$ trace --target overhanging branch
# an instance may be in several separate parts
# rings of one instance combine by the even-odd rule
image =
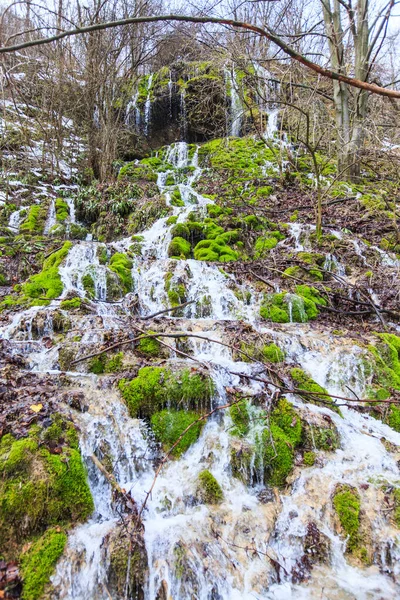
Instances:
[[[50,37],[32,40],[19,44],[0,48],[0,55],[32,47],[43,45],[69,37],[131,24],[177,21],[205,24],[211,23],[219,25],[225,25],[237,29],[242,29],[256,33],[261,36],[266,38],[279,47],[284,53],[320,75],[372,93],[391,98],[400,98],[400,91],[389,89],[353,78],[344,75],[324,68],[311,61],[296,51],[273,32],[248,23],[228,19],[212,17],[202,17],[179,15],[162,15],[158,16],[152,16],[134,17],[101,23],[79,28],[68,30]]]

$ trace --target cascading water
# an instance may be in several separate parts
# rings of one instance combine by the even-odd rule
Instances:
[[[149,134],[150,123],[151,117],[151,90],[153,78],[153,74],[152,72],[149,76],[147,90],[147,95],[145,104],[144,117],[144,130],[145,136]]]
[[[371,526],[376,552],[381,554],[382,573],[374,566],[364,570],[348,562],[344,542],[335,532],[330,498],[336,484],[371,485],[371,495],[379,493],[372,483],[380,479],[391,485],[398,480],[398,466],[380,439],[400,446],[400,435],[372,417],[342,406],[342,417],[328,408],[306,404],[294,396],[289,399],[312,419],[331,419],[340,433],[340,449],[323,455],[321,464],[294,470],[292,490],[279,494],[265,487],[257,465],[252,463],[255,484],[248,486],[231,474],[232,439],[229,432],[233,424],[227,411],[217,412],[206,424],[197,442],[178,460],[169,462],[158,477],[144,513],[144,538],[148,560],[148,580],[143,592],[145,600],[195,598],[199,600],[344,598],[366,600],[398,597],[399,569],[387,559],[389,545],[392,563],[399,558],[398,538],[377,512]],[[285,350],[288,363],[299,365],[331,393],[359,398],[368,384],[361,348],[304,325],[289,324],[268,329],[258,324],[259,295],[251,289],[251,301],[245,300],[248,289],[237,284],[234,277],[221,271],[218,266],[191,259],[175,261],[167,257],[172,226],[164,216],[143,233],[141,255],[135,258],[132,271],[141,316],[147,316],[168,306],[166,276],[171,273],[170,285],[185,281],[187,298],[195,303],[184,308],[182,322],[173,317],[168,322],[202,337],[189,342],[193,358],[209,366],[216,389],[212,407],[224,405],[227,400],[226,387],[250,397],[264,393],[266,403],[274,390],[245,376],[259,373],[259,365],[235,361],[230,349],[209,341],[224,342],[233,320],[253,325],[260,335],[268,334]],[[139,421],[130,418],[117,392],[97,385],[92,375],[69,373],[85,392],[89,410],[74,415],[81,432],[81,450],[85,461],[95,505],[93,517],[70,533],[68,545],[53,577],[53,597],[65,600],[107,600],[107,538],[120,518],[113,504],[111,487],[91,458],[108,454],[117,484],[132,495],[139,507],[152,483],[154,453]],[[92,331],[109,327],[123,330],[128,322],[107,307],[107,267],[99,263],[98,249],[105,246],[91,242],[75,243],[59,271],[64,287],[62,298],[73,292],[83,298],[86,292],[83,278],[88,274],[93,278],[96,304],[94,316],[86,317],[83,342],[91,340]],[[181,142],[170,147],[164,156],[166,170],[159,173],[158,187],[170,200],[173,187],[178,187],[184,206],[174,207],[171,214],[183,223],[191,210],[202,211],[211,201],[193,189],[202,172],[197,150]],[[326,564],[315,566],[307,583],[294,583],[293,576],[303,556],[306,531],[312,521],[330,542],[330,558]],[[224,500],[216,507],[194,502],[198,473],[208,468],[222,486]],[[54,369],[54,349],[37,361],[37,348],[25,350],[36,372]],[[313,229],[291,223],[290,228],[296,253],[307,248],[306,233]],[[20,342],[21,313],[2,335]],[[132,242],[130,238],[109,244],[109,249],[125,250]],[[40,306],[22,313],[30,325]],[[325,259],[339,271],[332,254]],[[256,434],[266,429],[265,421],[260,421]],[[166,185],[169,177],[177,178],[172,185]],[[31,342],[31,333],[21,339]],[[48,306],[49,313],[59,305]]]
[[[231,70],[228,66],[225,70],[225,74],[227,85],[228,96],[230,99],[230,112],[229,135],[235,137],[239,137],[241,132],[243,108],[241,99],[238,91],[238,87],[236,79],[236,73],[233,66]]]

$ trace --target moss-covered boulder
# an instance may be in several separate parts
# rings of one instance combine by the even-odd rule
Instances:
[[[35,600],[41,596],[57,561],[64,548],[66,541],[65,529],[88,518],[94,507],[85,469],[79,451],[77,434],[72,423],[58,414],[54,414],[48,426],[31,425],[28,437],[16,439],[10,434],[4,435],[0,441],[0,543],[3,559],[20,561],[23,580],[23,599]]]
[[[162,367],[144,367],[138,371],[137,377],[131,380],[121,380],[118,385],[127,404],[132,417],[149,417],[156,412],[168,406],[175,409],[185,408],[198,411],[207,407],[214,392],[214,385],[210,378],[198,372],[193,372],[189,369],[183,369],[175,371]]]
[[[223,499],[223,491],[220,485],[216,479],[209,470],[204,470],[199,474],[198,479],[198,491],[197,495],[201,501],[207,504],[219,504]]]
[[[172,448],[171,456],[178,458],[198,439],[204,425],[204,421],[198,421],[199,417],[199,413],[188,410],[170,410],[166,409],[155,413],[151,416],[151,426],[156,439],[160,442],[164,451],[169,452]]]
[[[359,531],[360,529],[360,510],[361,506],[360,497],[357,490],[355,488],[348,485],[339,485],[335,490],[332,501],[335,510],[338,516],[343,533],[348,536],[347,547],[347,552],[353,552],[358,548],[360,541]]]

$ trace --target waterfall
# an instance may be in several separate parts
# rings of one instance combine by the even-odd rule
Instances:
[[[56,223],[56,217],[55,202],[54,198],[50,201],[50,205],[44,229],[44,235],[48,235],[51,229]]]
[[[308,422],[321,420],[334,423],[341,439],[338,450],[321,453],[319,462],[306,468],[296,465],[290,487],[274,491],[263,482],[263,469],[253,460],[249,467],[254,479],[249,485],[232,475],[232,455],[243,453],[242,446],[259,440],[267,425],[261,409],[270,402],[274,388],[259,381],[260,364],[239,361],[225,344],[235,327],[252,328],[262,338],[273,339],[286,353],[286,364],[299,366],[332,394],[362,396],[369,383],[365,370],[364,338],[360,344],[319,331],[306,323],[262,324],[258,318],[262,294],[215,264],[192,260],[173,260],[167,255],[172,233],[171,215],[177,224],[185,222],[190,212],[204,212],[212,201],[197,191],[195,186],[204,171],[199,150],[182,141],[168,147],[156,184],[170,206],[173,190],[178,189],[184,206],[171,206],[171,212],[140,233],[144,240],[133,260],[132,274],[139,316],[146,317],[169,306],[165,278],[170,275],[170,285],[185,283],[187,299],[195,301],[183,309],[182,316],[165,316],[166,331],[177,329],[201,336],[188,341],[185,351],[195,360],[172,355],[171,365],[194,367],[197,360],[207,365],[216,389],[212,408],[226,405],[230,389],[249,398],[262,398],[262,405],[252,407],[256,428],[235,447],[231,417],[227,411],[217,411],[206,423],[197,441],[177,460],[170,460],[159,474],[143,515],[145,549],[148,557],[148,574],[141,598],[145,600],[185,599],[225,600],[342,598],[352,600],[375,600],[399,597],[399,536],[384,519],[378,502],[383,486],[397,486],[399,474],[396,456],[387,449],[389,444],[400,446],[400,434],[372,417],[343,406],[341,416],[329,408],[307,403],[292,394],[288,398]],[[86,413],[71,410],[79,428],[81,451],[87,470],[96,509],[89,520],[70,531],[67,547],[52,578],[52,598],[59,600],[110,600],[107,582],[109,537],[120,521],[110,485],[91,459],[107,454],[117,482],[140,506],[153,481],[157,456],[149,430],[143,422],[131,418],[117,390],[107,380],[85,373],[67,373],[89,400]],[[98,250],[125,251],[132,245],[131,237],[108,243],[76,242],[58,270],[64,287],[62,299],[73,293],[85,298],[84,276],[90,275],[94,284],[93,313],[76,316],[81,346],[95,342],[105,346],[110,329],[123,334],[130,329],[129,293],[118,308],[106,303],[108,267],[100,263]],[[371,537],[377,558],[371,567],[349,560],[344,539],[335,532],[331,498],[336,485],[345,483],[357,486],[371,497]],[[57,342],[50,352],[43,340],[32,339],[32,324],[44,307],[35,307],[18,313],[0,334],[26,356],[34,372],[59,372]],[[330,543],[327,562],[315,566],[303,584],[294,577],[305,555],[305,538],[312,523]],[[220,505],[199,504],[195,498],[198,474],[207,468],[220,483],[224,497]],[[312,226],[289,223],[287,240],[293,253],[307,249]],[[51,332],[51,315],[60,307],[56,300],[45,309],[44,332]],[[325,258],[340,274],[343,268],[332,253]],[[147,130],[150,122],[150,75],[145,115]],[[72,344],[76,326],[64,336]],[[286,300],[291,310],[297,297],[288,295]],[[355,242],[362,256],[365,250],[361,242]],[[76,220],[69,200],[71,223]]]
[[[228,94],[230,101],[230,118],[229,135],[233,137],[239,137],[241,132],[242,118],[243,108],[240,96],[238,90],[238,84],[236,78],[236,73],[233,65],[231,69],[225,67],[225,74],[227,82]]]
[[[9,216],[8,228],[11,229],[13,233],[18,234],[22,219],[23,218],[21,214],[24,211],[28,211],[30,207],[22,207],[18,209],[11,213],[10,218]]]
[[[185,141],[187,140],[188,132],[188,127],[186,107],[186,90],[184,86],[181,86],[180,103],[180,113],[181,139]]]
[[[153,74],[152,72],[149,76],[147,90],[147,96],[145,104],[144,119],[144,132],[146,136],[149,134],[150,123],[151,115],[151,90],[153,78]]]

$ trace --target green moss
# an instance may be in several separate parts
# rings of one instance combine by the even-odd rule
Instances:
[[[99,355],[90,360],[88,368],[91,373],[98,374],[118,372],[122,370],[123,366],[123,352],[120,352],[108,358],[106,354]]]
[[[117,252],[111,257],[109,265],[109,269],[115,273],[116,273],[120,280],[125,293],[129,293],[132,289],[133,281],[131,271],[133,267],[133,263],[125,254]]]
[[[156,357],[160,355],[160,351],[161,345],[157,339],[153,338],[144,338],[139,341],[138,347],[140,352],[150,357]],[[147,333],[152,334],[157,333],[148,329]]]
[[[89,299],[90,298],[91,299],[95,297],[95,284],[93,276],[89,273],[86,273],[82,278],[82,285]]]
[[[270,429],[265,431],[262,438],[264,447],[263,459],[264,461],[266,479],[270,485],[277,486],[281,486],[285,484],[287,477],[292,471],[294,463],[294,452],[293,447],[285,434],[278,426],[271,422]]]
[[[0,446],[0,544],[7,560],[14,560],[17,556],[18,550],[33,536],[40,535],[48,528],[54,525],[68,525],[86,519],[93,510],[93,502],[87,481],[86,472],[80,456],[77,434],[72,423],[58,414],[53,414],[51,424],[46,428],[36,425],[30,428],[28,437],[16,441],[10,436],[4,436]],[[51,453],[48,448],[57,448],[57,453]]]
[[[279,236],[275,235],[275,236],[270,233],[268,234],[257,238],[254,249],[254,256],[257,260],[257,258],[262,258],[268,255],[269,252],[274,248],[275,248],[279,240],[280,234]],[[285,238],[282,234],[281,239]]]
[[[165,368],[157,367],[144,367],[138,371],[138,377],[130,381],[121,380],[118,385],[127,404],[132,417],[148,417],[166,406],[173,408],[187,407],[196,410],[208,406],[214,391],[214,387],[211,379],[196,373],[192,373],[189,369],[173,372]]]
[[[229,431],[230,435],[242,437],[248,434],[250,420],[248,408],[248,404],[247,400],[242,400],[237,403],[232,405],[229,409],[229,414],[232,420],[234,426]]]
[[[290,294],[285,292],[274,294],[270,294],[265,297],[260,309],[260,314],[263,318],[268,319],[274,322],[284,323],[293,322],[305,322],[318,316],[318,310],[315,302],[300,294]],[[298,288],[303,287],[298,285]]]
[[[74,297],[74,298],[63,300],[60,305],[61,310],[73,310],[78,309],[80,308],[82,303],[82,299],[78,297]]]
[[[308,422],[309,421],[303,421],[303,446],[308,449],[314,449],[326,451],[334,451],[340,447],[340,440],[338,432],[333,424],[325,426],[316,425]]]
[[[310,396],[306,393],[307,401],[317,405],[321,403],[325,405],[329,404],[331,409],[340,414],[339,409],[334,404],[333,400],[325,388],[324,388],[317,383],[300,368],[294,368],[290,370],[290,374],[296,387],[305,392],[311,392]]]
[[[219,504],[223,499],[223,493],[222,489],[220,485],[216,479],[209,470],[204,470],[198,475],[199,496],[204,503],[211,504]]]
[[[263,358],[268,362],[277,363],[284,362],[285,354],[276,344],[272,343],[271,344],[263,346],[262,351]]]
[[[52,480],[53,493],[51,498],[49,498],[47,509],[52,522],[84,521],[94,511],[94,506],[91,494],[87,482],[86,472],[79,453],[80,452],[72,448],[63,455],[55,455],[51,454],[46,450],[42,450],[42,456]]]
[[[349,537],[347,545],[347,551],[352,552],[357,548],[359,543],[360,513],[360,499],[357,491],[354,488],[344,485],[339,487],[338,491],[334,494],[333,503],[334,507],[338,515],[342,528]]]
[[[55,201],[55,208],[56,218],[57,222],[64,222],[69,216],[70,211],[69,206],[66,201],[61,198],[57,198]]]
[[[72,242],[65,242],[60,250],[51,254],[44,262],[42,271],[39,273],[30,277],[27,282],[21,285],[21,290],[24,295],[31,299],[40,299],[44,298],[50,300],[59,297],[63,290],[63,285],[58,270],[58,268],[67,255],[72,246]]]
[[[315,463],[316,457],[314,452],[312,451],[308,451],[304,453],[303,458],[303,464],[306,466],[313,466]]]
[[[22,224],[20,226],[20,233],[39,234],[43,231],[46,219],[47,212],[44,206],[34,205],[30,207],[26,217]]]
[[[191,244],[187,240],[182,237],[174,237],[171,241],[168,248],[168,256],[172,257],[177,258],[185,259],[189,257],[191,252]]]
[[[189,240],[190,236],[190,232],[188,226],[182,223],[177,223],[172,229],[171,234],[172,238],[179,237],[179,238],[183,238],[187,240]]]
[[[384,333],[386,334],[377,334],[379,341],[375,346],[371,344],[368,348],[372,360],[365,364],[373,374],[373,385],[369,392],[369,396],[377,400],[386,400],[392,395],[390,390],[400,390],[400,337],[393,334]],[[377,412],[373,413],[374,416],[381,419],[396,431],[400,432],[400,409],[394,404],[390,404],[385,412]]]
[[[197,421],[199,414],[193,411],[177,410],[163,410],[153,414],[151,418],[151,424],[153,432],[157,440],[162,444],[165,451],[168,451],[176,443],[179,438],[188,427]],[[184,435],[172,452],[172,455],[177,458],[181,456],[198,438],[201,432],[204,422],[198,422],[191,427]]]
[[[55,529],[49,529],[37,540],[21,558],[21,573],[23,581],[23,589],[22,596],[23,600],[36,600],[41,597],[48,582],[54,570],[57,561],[62,554],[67,541],[67,535],[62,531]]]
[[[261,449],[265,478],[269,484],[279,486],[284,485],[288,476],[292,471],[294,463],[294,451],[296,447],[300,445],[302,438],[302,424],[300,418],[291,404],[283,397],[279,402],[277,406],[272,412],[270,418],[270,428],[263,431]]]
[[[238,257],[238,253],[225,243],[223,237],[218,235],[214,241],[209,239],[200,241],[194,249],[194,258],[197,260],[213,262],[211,261],[228,262],[236,260]]]

